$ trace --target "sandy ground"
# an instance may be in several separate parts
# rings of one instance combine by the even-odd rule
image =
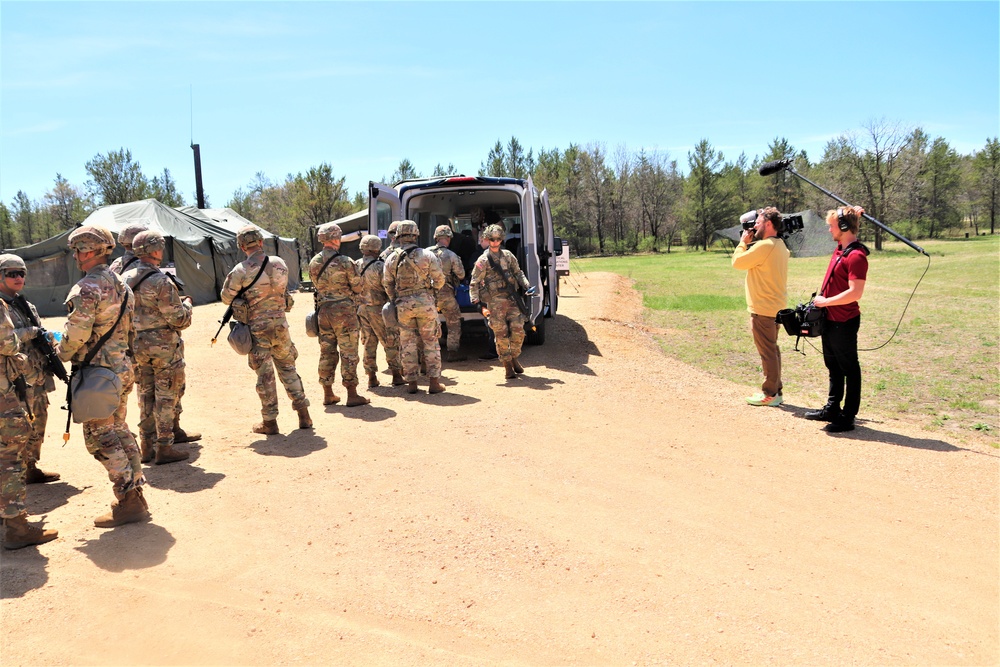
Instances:
[[[563,664],[996,665],[999,660],[998,451],[984,446],[950,444],[904,424],[871,421],[853,433],[830,437],[802,416],[805,405],[751,409],[742,400],[753,388],[723,383],[663,356],[639,323],[642,302],[623,278],[589,273],[576,293],[564,294],[544,346],[525,349],[526,376],[508,384],[495,364],[474,360],[445,366],[446,393],[435,396],[385,386],[366,392],[373,404],[361,408],[323,407],[315,372],[319,346],[302,329],[312,299],[303,294],[290,317],[317,428],[298,431],[287,397],[282,396],[281,435],[264,438],[248,431],[260,414],[251,370],[224,342],[208,347],[223,306],[201,306],[186,337],[189,375],[183,424],[205,433],[190,462],[147,468],[153,522],[101,531],[91,524],[112,499],[102,466],[86,455],[79,426],[66,447],[60,445],[65,412],[54,408],[42,467],[63,473],[60,483],[29,487],[29,510],[61,533],[52,543],[2,554],[2,665],[271,664],[404,665]],[[473,360],[482,342],[470,340]]]

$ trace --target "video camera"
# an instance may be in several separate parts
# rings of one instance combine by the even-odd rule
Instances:
[[[803,229],[804,227],[803,215],[782,215],[782,219],[783,231],[781,235],[783,239]]]
[[[754,229],[757,216],[758,218],[758,213],[755,209],[740,216],[739,220],[741,227],[744,231],[748,231]]]

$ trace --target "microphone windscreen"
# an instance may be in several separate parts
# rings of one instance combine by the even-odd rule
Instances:
[[[758,171],[761,176],[767,176],[785,169],[791,164],[791,160],[786,159],[784,160],[778,160],[765,163],[759,167]]]

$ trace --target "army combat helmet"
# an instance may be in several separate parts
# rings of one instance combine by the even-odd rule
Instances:
[[[490,224],[484,231],[484,237],[489,240],[498,240],[503,241],[505,236],[505,232],[502,226],[495,224]]]
[[[319,226],[317,229],[317,239],[322,243],[326,243],[327,241],[338,240],[342,238],[342,230],[338,224],[331,222]]]
[[[114,238],[108,230],[100,226],[94,225],[86,225],[78,228],[71,233],[67,240],[67,245],[70,250],[81,252],[96,252],[100,255],[108,255],[113,251],[116,244]]]
[[[238,230],[236,237],[237,243],[242,249],[248,248],[254,245],[263,243],[263,234],[259,228],[253,225],[246,225]]]
[[[165,239],[159,231],[153,230],[146,230],[138,233],[134,238],[132,242],[132,249],[134,254],[138,256],[147,256],[156,251],[164,251],[166,244]]]
[[[14,271],[18,270],[26,272],[27,270],[24,260],[19,256],[12,254],[2,254],[0,257],[0,274],[6,274],[7,271]]]
[[[416,238],[419,234],[419,229],[417,223],[411,220],[404,220],[399,222],[396,232],[396,237],[402,241],[403,239],[413,237],[411,242],[415,242]]]
[[[362,252],[367,252],[376,255],[381,251],[382,245],[382,241],[376,235],[364,235],[360,241],[359,246]]]
[[[147,230],[148,226],[144,223],[130,223],[121,229],[118,235],[118,242],[128,249],[132,248],[135,237],[140,233]]]
[[[453,236],[453,231],[449,225],[440,225],[434,229],[434,239],[445,237],[452,238]]]

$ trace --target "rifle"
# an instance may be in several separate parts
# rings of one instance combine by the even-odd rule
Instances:
[[[33,345],[45,358],[46,371],[57,377],[64,382],[69,382],[69,378],[61,360],[57,356],[49,340],[47,331],[41,326],[39,321],[34,315],[28,303],[23,295],[19,294],[12,299],[12,303],[29,321],[35,327],[39,329],[39,334],[30,340]]]
[[[28,388],[23,374],[19,374],[11,383],[15,389],[15,393],[19,400],[23,403],[26,415],[29,423],[34,422],[34,416],[31,409],[28,394]],[[12,360],[10,357],[7,357],[7,370],[9,371]]]
[[[504,268],[492,256],[488,254],[488,259],[493,269],[503,276],[511,288],[511,295],[521,314],[530,322],[530,309],[525,299],[520,287],[516,282],[510,272]],[[534,324],[530,325],[533,331],[535,328]]]
[[[228,307],[220,321],[220,326],[216,333],[211,340],[211,345],[214,345],[222,330],[233,316],[233,303],[238,299],[242,298],[243,294],[258,281],[265,269],[269,260],[269,256],[265,256],[265,258],[253,281],[248,285],[240,289]]]
[[[216,333],[211,340],[211,345],[215,344],[222,330],[232,317],[233,313],[233,306],[229,305],[223,316],[223,317],[220,321],[220,326]]]

